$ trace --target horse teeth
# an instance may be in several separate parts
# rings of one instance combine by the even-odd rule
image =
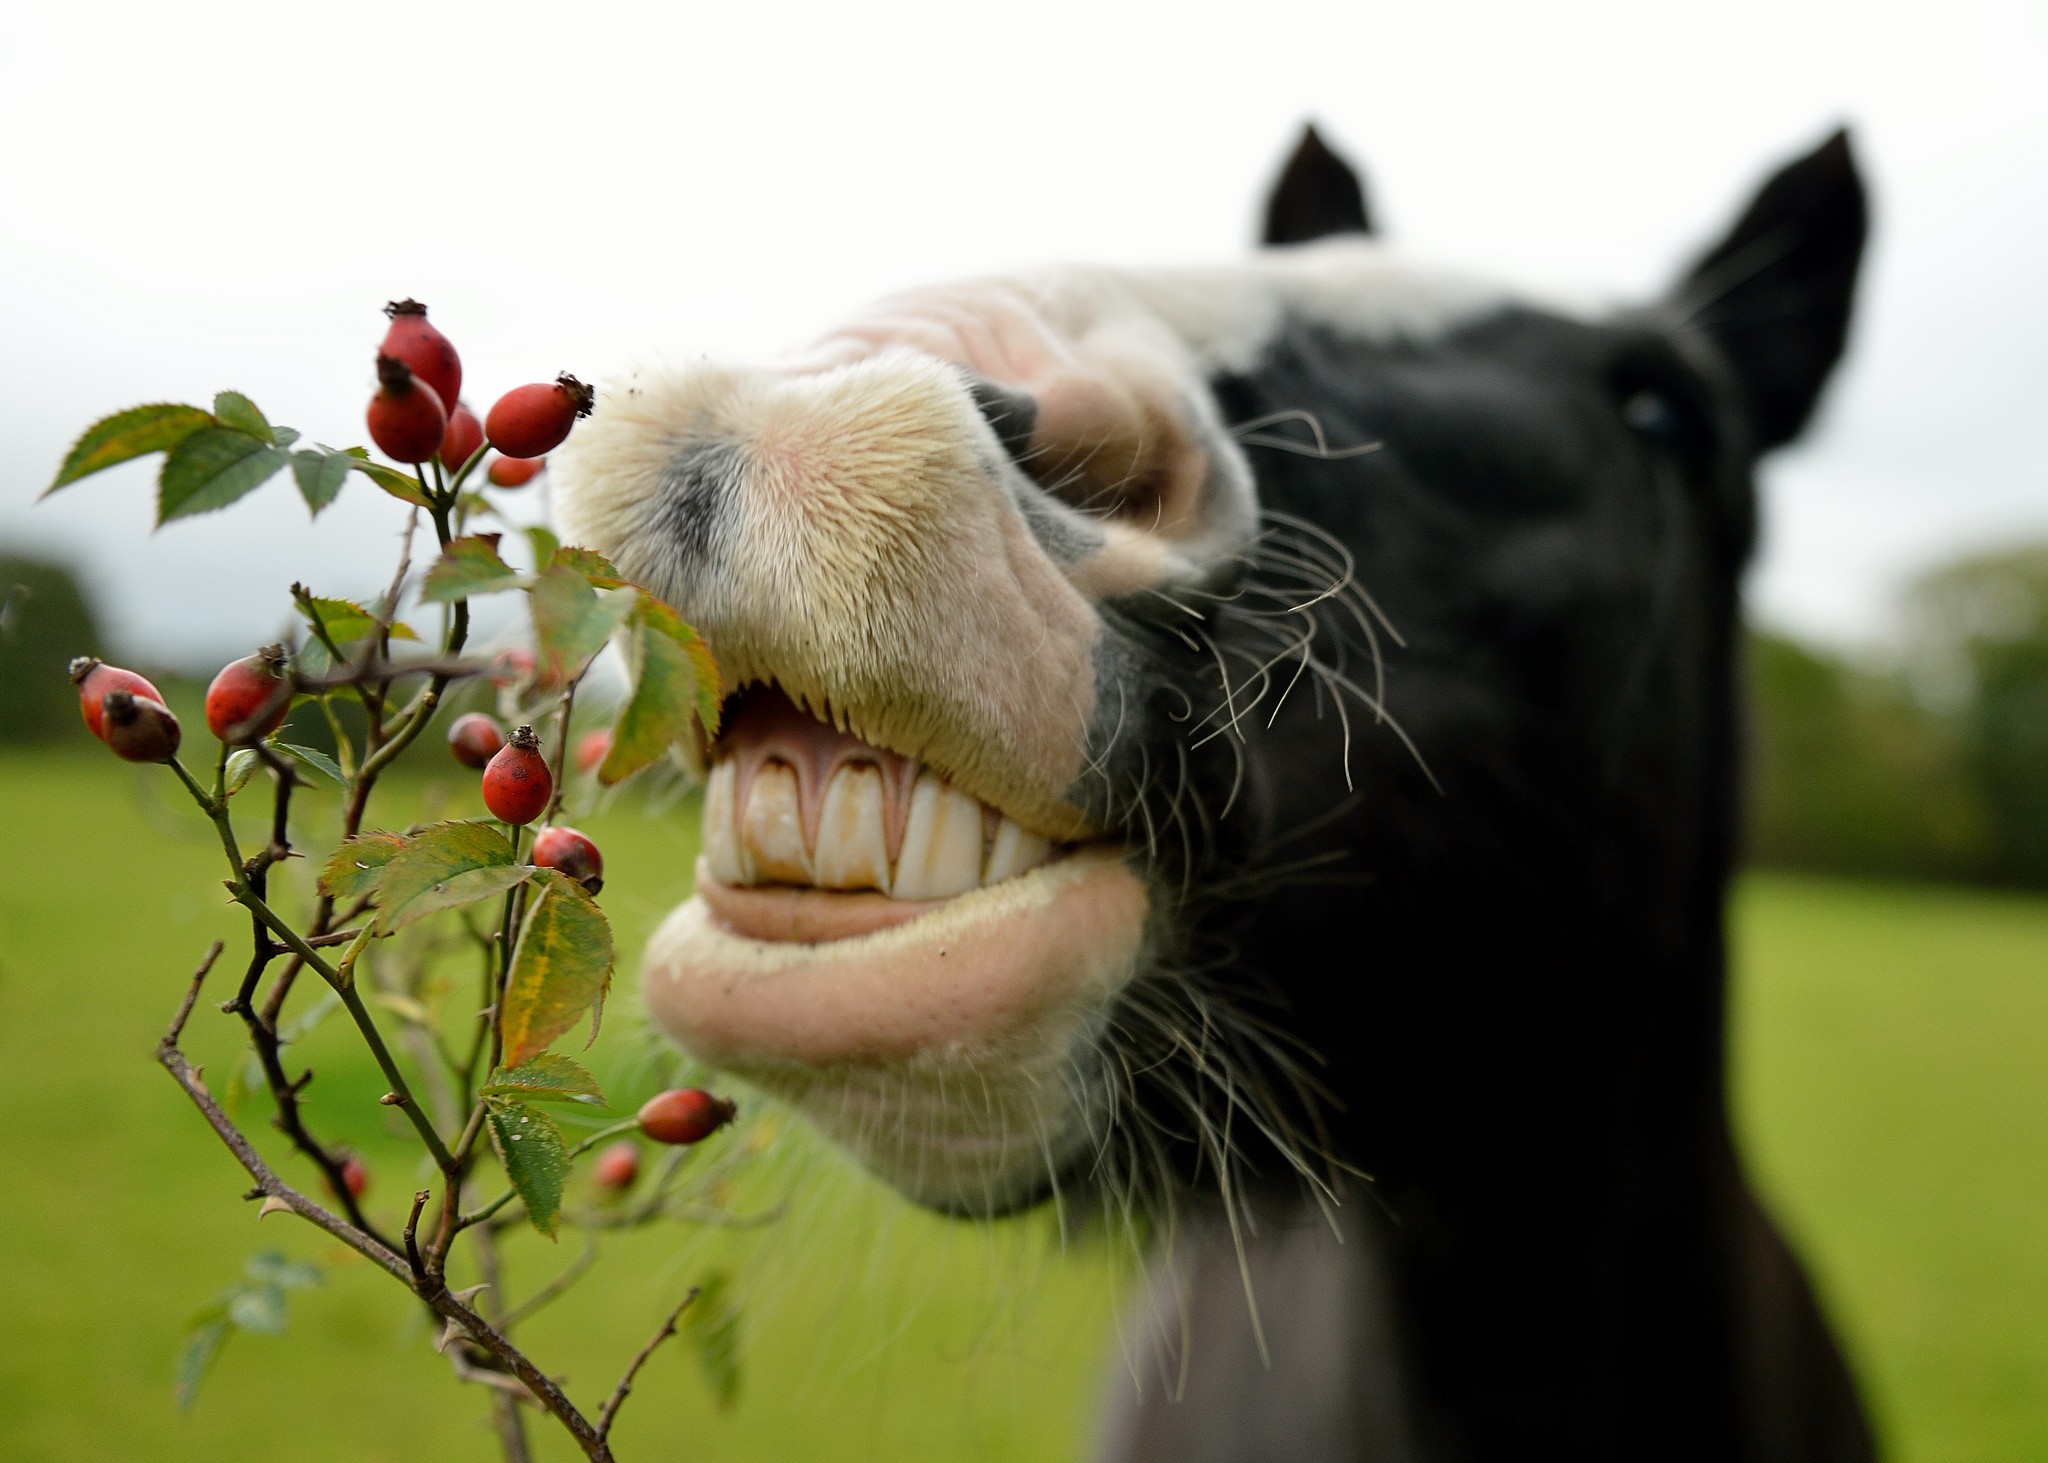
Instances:
[[[888,853],[888,782],[883,769],[865,760],[843,763],[832,774],[820,798],[814,830],[806,830],[799,775],[779,758],[761,763],[742,792],[736,761],[724,758],[711,767],[705,792],[702,848],[710,874],[725,884],[809,886],[840,891],[874,890],[904,900],[944,899],[1027,872],[1053,857],[1054,846],[927,771],[917,772],[907,800],[901,845],[894,861]]]
[[[753,882],[807,885],[814,883],[813,861],[805,840],[796,772],[783,762],[771,761],[762,765],[754,776],[741,817],[741,832],[753,859]]]
[[[950,897],[979,887],[983,844],[981,806],[977,800],[953,789],[927,771],[919,775],[910,800],[908,816],[890,893],[898,899],[921,900]]]
[[[736,766],[731,760],[715,763],[710,770],[704,798],[702,850],[711,874],[723,884],[745,885],[755,882],[746,858],[743,841],[738,836],[735,800]]]
[[[814,853],[815,878],[819,887],[843,890],[869,889],[887,891],[892,881],[886,843],[885,788],[881,770],[870,764],[854,764],[841,767],[832,778],[822,801]]]
[[[1052,846],[1048,840],[1024,830],[1008,818],[1004,816],[990,845],[982,883],[992,884],[1023,873],[1046,861],[1050,857]]]

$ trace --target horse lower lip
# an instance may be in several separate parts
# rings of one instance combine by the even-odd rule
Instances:
[[[788,886],[744,887],[721,881],[700,857],[697,870],[697,891],[721,928],[753,940],[821,943],[856,937],[899,925],[942,905],[946,900],[916,901],[898,900],[874,891],[833,891]]]

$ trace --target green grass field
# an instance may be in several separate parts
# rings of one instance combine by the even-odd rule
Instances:
[[[162,777],[81,754],[0,752],[0,805],[9,809],[14,854],[0,898],[0,1458],[12,1460],[492,1458],[477,1393],[453,1381],[395,1287],[287,1215],[256,1224],[238,1171],[149,1055],[196,958],[215,935],[237,938],[200,825]],[[2048,1452],[2048,1069],[2037,1056],[2048,1024],[2048,902],[1771,877],[1752,879],[1738,904],[1737,1086],[1741,1120],[1761,1180],[1806,1249],[1857,1356],[1895,1456],[1915,1460],[2021,1458]],[[1095,1376],[1116,1354],[1111,1303],[1118,1270],[1104,1254],[1059,1255],[1045,1221],[967,1228],[913,1212],[788,1133],[740,1186],[742,1206],[788,1199],[787,1218],[746,1234],[665,1227],[614,1240],[586,1283],[523,1333],[544,1364],[591,1404],[687,1284],[728,1268],[744,1303],[744,1386],[736,1408],[720,1413],[682,1349],[655,1357],[616,1435],[625,1459],[1056,1459],[1076,1456],[1087,1433]],[[323,1263],[328,1283],[296,1298],[287,1336],[235,1338],[188,1415],[173,1409],[169,1384],[180,1325],[263,1247]],[[392,1220],[416,1183],[367,1058],[337,1025],[308,1040],[313,1120],[364,1149],[377,1173],[372,1209]],[[694,835],[681,813],[652,818],[626,805],[583,821],[608,850],[607,905],[627,953],[686,889]],[[652,1080],[628,974],[591,1063],[616,1097]],[[236,1027],[202,1004],[188,1043],[219,1089],[234,1066]],[[575,1254],[528,1234],[510,1250],[511,1291],[523,1294]],[[406,787],[402,818],[455,796],[424,782]],[[539,1427],[544,1459],[574,1456]]]

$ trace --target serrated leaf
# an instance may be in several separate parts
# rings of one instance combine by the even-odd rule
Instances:
[[[487,1125],[492,1142],[514,1190],[524,1203],[531,1223],[543,1234],[554,1237],[561,1198],[569,1169],[568,1148],[557,1125],[542,1112],[524,1103],[502,1098],[493,1098],[487,1110]]]
[[[566,567],[583,576],[594,588],[609,589],[621,587],[626,582],[609,560],[594,550],[572,546],[564,546],[555,550],[546,561],[548,567]]]
[[[386,933],[427,913],[485,897],[522,882],[533,871],[530,865],[516,864],[511,843],[493,827],[480,822],[460,821],[435,824],[417,833],[386,863],[377,886],[378,903],[377,928]],[[452,887],[459,878],[478,871],[495,871],[495,891],[490,878]],[[417,912],[410,909],[415,901],[427,901]]]
[[[529,605],[533,626],[537,661],[535,685],[543,691],[561,688],[580,673],[634,606],[632,593],[598,594],[580,571],[553,563],[539,574],[529,590]]]
[[[452,541],[424,577],[420,598],[430,602],[446,602],[518,587],[521,578],[497,553],[498,534],[465,536]]]
[[[303,766],[311,769],[330,779],[338,785],[345,785],[346,779],[342,771],[332,758],[316,749],[274,740],[271,745],[277,750],[286,754]]]
[[[275,1285],[285,1290],[304,1290],[318,1287],[324,1280],[319,1268],[307,1262],[292,1260],[273,1250],[256,1253],[245,1261],[244,1272],[247,1279],[254,1283]]]
[[[229,390],[217,393],[213,405],[213,415],[221,425],[241,430],[271,445],[276,445],[276,433],[269,422],[251,400],[241,393]]]
[[[227,796],[232,797],[246,786],[260,762],[259,753],[253,748],[246,747],[237,750],[229,756],[224,769],[224,786]]]
[[[600,782],[610,786],[659,759],[673,743],[687,735],[692,714],[702,720],[708,733],[715,733],[719,711],[719,672],[706,644],[668,606],[642,591],[636,600],[630,643],[631,692],[615,726],[611,744],[597,774]]]
[[[350,459],[353,470],[363,473],[388,494],[415,506],[431,509],[434,505],[416,477],[371,461],[367,450],[360,447],[345,449],[344,455]]]
[[[310,612],[305,601],[297,602],[301,615],[310,621],[317,614],[320,626],[337,645],[344,645],[376,633],[379,623],[376,616],[357,602],[338,598],[314,596],[310,598]],[[410,626],[401,621],[394,621],[390,627],[391,639],[416,641],[420,638]]]
[[[288,1319],[287,1302],[283,1289],[274,1283],[259,1283],[239,1287],[233,1292],[229,1301],[229,1318],[237,1328],[259,1334],[278,1335],[285,1331]]]
[[[272,440],[274,445],[287,448],[292,446],[301,438],[301,434],[295,429],[279,425],[273,425],[271,429]]]
[[[264,483],[287,465],[289,455],[256,436],[232,427],[209,426],[185,436],[167,455],[159,476],[158,524],[226,507]]]
[[[160,403],[135,407],[107,417],[89,426],[68,452],[55,478],[44,491],[44,496],[82,478],[136,457],[173,449],[188,436],[215,423],[211,414],[186,404]]]
[[[381,927],[388,930],[399,929],[440,911],[494,898],[525,882],[532,872],[527,864],[469,870],[449,877],[409,900],[400,910],[381,922]]]
[[[357,465],[347,454],[308,449],[292,453],[291,463],[296,483],[311,515],[316,516],[337,497],[349,473]]]
[[[605,1098],[591,1074],[570,1058],[555,1052],[543,1051],[520,1066],[501,1069],[480,1089],[483,1094],[535,1101],[570,1101],[602,1105]]]
[[[720,1408],[730,1408],[738,1398],[740,1387],[740,1331],[738,1311],[731,1298],[730,1275],[716,1271],[699,1283],[697,1297],[683,1312],[680,1327],[709,1390]]]
[[[231,1329],[226,1305],[214,1305],[195,1315],[188,1324],[175,1367],[173,1385],[174,1400],[180,1411],[188,1411],[196,1397],[199,1386],[217,1358]]]
[[[373,831],[346,839],[330,856],[321,870],[317,886],[320,896],[338,901],[356,898],[371,893],[378,887],[387,864],[407,845],[404,836],[389,832]]]
[[[612,934],[604,915],[581,885],[552,869],[535,869],[535,894],[521,931],[499,1006],[504,1065],[516,1068],[529,1061],[582,1018],[607,987],[613,966]]]
[[[551,530],[542,525],[532,525],[523,530],[531,548],[534,563],[537,568],[543,568],[548,565],[560,547],[559,539]]]

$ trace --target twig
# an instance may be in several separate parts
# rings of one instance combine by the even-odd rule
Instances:
[[[211,957],[196,973],[175,1021],[159,1044],[158,1058],[255,1183],[255,1192],[280,1200],[298,1214],[407,1285],[445,1319],[455,1322],[482,1351],[501,1362],[572,1435],[591,1463],[612,1463],[612,1456],[604,1438],[549,1377],[486,1320],[442,1286],[421,1293],[413,1283],[406,1257],[305,1197],[277,1176],[220,1108],[176,1043],[211,963]]]
[[[404,1242],[408,1261],[412,1268],[415,1285],[425,1285],[428,1277],[417,1243],[417,1227],[420,1215],[430,1196],[430,1190],[420,1189],[415,1192],[412,1206],[404,1231]]]
[[[606,1439],[620,1407],[630,1393],[637,1373],[661,1343],[676,1332],[681,1315],[697,1297],[700,1291],[693,1287],[628,1365],[611,1395],[600,1410],[596,1423],[596,1431],[600,1440]]]

